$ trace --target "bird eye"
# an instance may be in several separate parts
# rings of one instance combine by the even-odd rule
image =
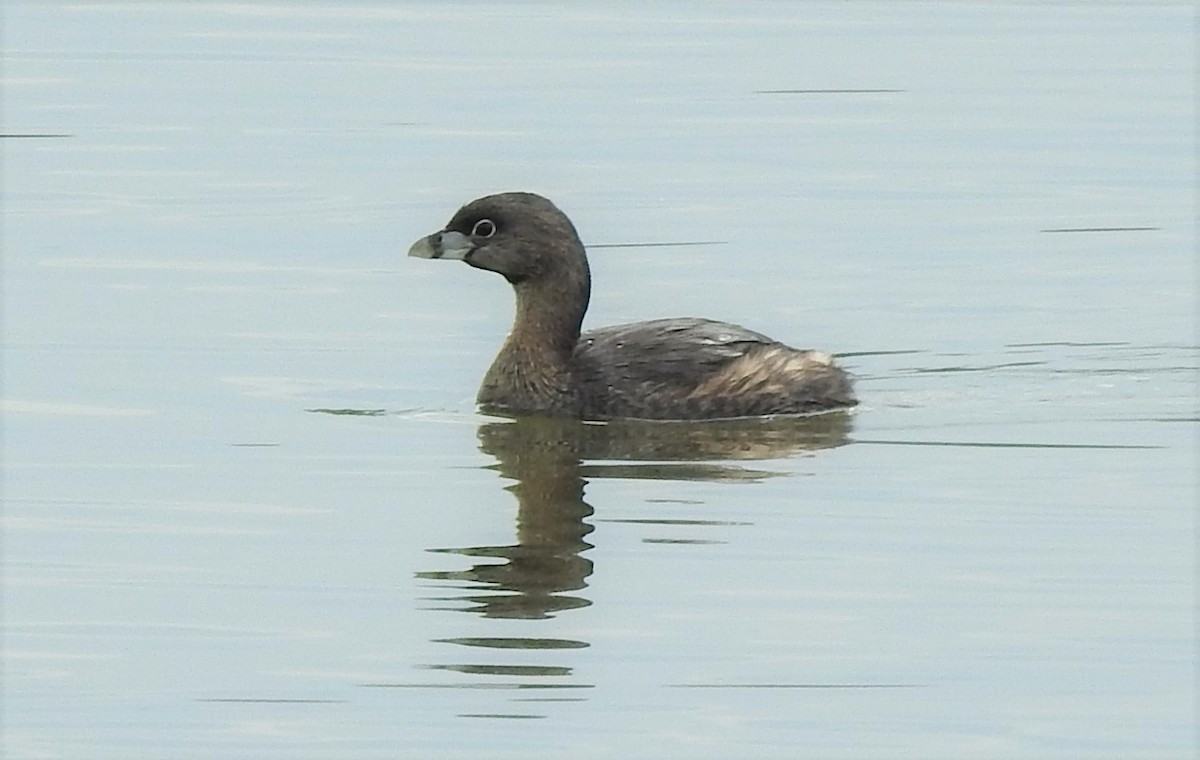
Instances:
[[[474,224],[471,232],[472,236],[488,238],[494,235],[497,230],[496,224],[489,219],[481,219]]]

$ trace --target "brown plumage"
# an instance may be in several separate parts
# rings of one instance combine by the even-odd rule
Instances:
[[[631,418],[670,420],[707,419],[805,413],[856,405],[850,378],[827,354],[795,349],[737,325],[702,319],[666,319],[608,327],[581,334],[580,329],[590,296],[590,276],[585,250],[570,220],[546,198],[528,193],[506,193],[477,199],[459,210],[443,230],[417,241],[408,252],[413,257],[462,259],[472,266],[500,273],[513,285],[517,304],[513,328],[480,386],[478,401],[484,410],[509,414],[538,414],[592,420]]]

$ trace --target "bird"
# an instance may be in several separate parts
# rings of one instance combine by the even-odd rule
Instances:
[[[508,416],[541,416],[596,421],[623,419],[702,420],[806,414],[856,406],[851,376],[826,352],[799,350],[736,324],[700,318],[665,318],[580,332],[592,289],[586,250],[571,220],[549,199],[530,192],[506,192],[478,198],[461,207],[443,228],[412,243],[407,255],[418,258],[457,260],[504,276],[515,292],[516,307],[512,329],[480,385],[476,401],[483,412]]]

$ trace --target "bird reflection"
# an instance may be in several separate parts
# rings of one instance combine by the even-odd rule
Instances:
[[[785,473],[747,467],[743,462],[784,458],[797,453],[841,446],[847,441],[851,417],[843,411],[804,417],[759,418],[700,422],[660,422],[625,420],[596,423],[532,417],[482,424],[477,432],[481,450],[498,460],[490,467],[515,483],[506,487],[519,502],[515,545],[441,549],[435,551],[502,561],[477,564],[460,571],[419,573],[421,578],[470,584],[470,593],[456,600],[467,603],[462,609],[494,618],[538,619],[591,604],[580,593],[593,570],[593,563],[582,554],[592,547],[585,539],[594,528],[586,522],[594,509],[583,499],[586,480],[598,478],[677,480],[757,480]]]
[[[561,610],[587,606],[591,602],[569,593],[583,589],[593,563],[580,554],[591,547],[584,539],[594,529],[584,521],[593,511],[583,498],[584,481],[580,474],[580,457],[559,421],[527,419],[506,423],[482,424],[478,433],[483,451],[496,457],[499,463],[491,467],[515,482],[505,488],[518,498],[517,541],[513,545],[434,550],[467,556],[504,559],[502,563],[476,564],[466,571],[419,574],[425,578],[467,581],[490,591],[487,595],[465,597],[472,605],[468,610],[499,618],[545,618]]]

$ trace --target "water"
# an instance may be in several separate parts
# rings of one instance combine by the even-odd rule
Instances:
[[[1194,666],[1196,393],[1193,7],[1182,5],[629,4],[586,9],[528,3],[468,5],[15,3],[4,6],[4,753],[14,758],[313,757],[1187,758],[1196,751]],[[507,326],[512,299],[501,280],[456,264],[405,260],[401,253],[472,197],[507,188],[542,191],[570,213],[591,249],[595,296],[587,325],[691,314],[735,321],[798,345],[838,351],[859,378],[860,409],[818,420],[713,426],[561,425],[477,417],[472,395]]]

